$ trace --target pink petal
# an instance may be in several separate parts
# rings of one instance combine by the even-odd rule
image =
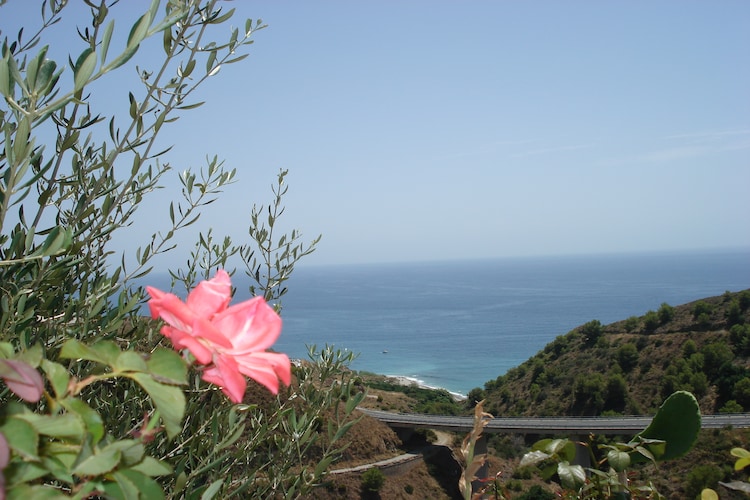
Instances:
[[[199,317],[194,321],[192,329],[192,335],[196,337],[205,339],[210,343],[228,349],[232,348],[232,342],[224,335],[224,331],[217,329],[213,323],[204,318]]]
[[[214,315],[225,309],[231,300],[231,281],[229,275],[223,270],[218,270],[214,278],[199,283],[189,294],[187,298],[187,306],[199,317],[209,319]]]
[[[233,351],[238,354],[242,354],[257,351],[263,351],[271,346],[280,335],[282,324],[281,318],[265,301],[262,297],[256,297],[230,307],[216,316],[212,322],[224,335],[230,339],[233,345]]]
[[[273,369],[278,378],[287,386],[289,386],[291,382],[291,363],[288,356],[282,353],[264,352],[258,352],[253,354],[253,358],[258,358],[263,359],[272,366]]]
[[[188,349],[200,364],[208,364],[212,362],[213,351],[208,348],[197,339],[190,334],[169,326],[164,326],[161,330],[162,334],[169,338],[176,350]]]
[[[0,361],[0,377],[2,377],[9,389],[19,397],[28,402],[38,402],[41,398],[44,388],[44,382],[39,372],[24,362],[17,360],[4,359]]]
[[[172,326],[182,329],[187,329],[193,322],[195,315],[186,304],[181,301],[176,295],[169,293],[165,293],[147,286],[148,293],[153,297],[149,302],[149,307],[153,318],[159,317]]]
[[[279,387],[279,378],[283,376],[283,380],[287,386],[291,378],[288,358],[284,354],[282,358],[274,357],[272,353],[261,352],[250,354],[235,358],[239,366],[240,372],[268,388],[272,393],[277,394]],[[287,369],[284,368],[284,359],[286,357]]]
[[[246,380],[239,371],[236,363],[231,359],[225,359],[221,356],[217,356],[214,366],[207,368],[202,375],[203,380],[219,386],[232,402],[239,403],[243,400],[247,384]]]

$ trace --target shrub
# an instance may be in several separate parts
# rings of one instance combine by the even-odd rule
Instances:
[[[653,333],[658,327],[661,323],[659,316],[655,311],[649,310],[643,317],[644,326],[644,330],[648,333]]]
[[[729,400],[719,409],[719,413],[740,413],[744,412],[744,408],[737,401],[733,400]]]
[[[382,488],[385,482],[385,477],[382,471],[376,467],[372,467],[363,473],[361,477],[362,483],[362,487],[365,492],[376,493]]]
[[[692,339],[688,339],[683,345],[682,352],[683,357],[688,358],[697,352],[697,348],[696,344]]]
[[[659,320],[661,324],[666,324],[674,318],[674,308],[666,303],[662,303],[658,311]]]
[[[694,304],[692,312],[693,318],[697,320],[700,316],[704,314],[710,316],[715,308],[712,305],[704,301],[699,301]]]
[[[744,323],[744,319],[740,305],[738,300],[733,300],[726,309],[725,313],[725,317],[728,326],[738,325]]]
[[[625,331],[629,333],[635,331],[638,327],[640,321],[638,317],[636,316],[631,316],[625,320],[624,325]]]
[[[595,344],[602,334],[603,332],[603,328],[601,322],[598,320],[593,320],[588,322],[581,327],[581,332],[587,344],[591,345]]]
[[[694,498],[700,495],[701,491],[706,488],[716,488],[718,482],[723,479],[724,473],[720,468],[714,465],[697,465],[687,474],[685,488],[687,498]]]
[[[631,343],[626,343],[617,348],[616,357],[618,363],[624,372],[629,372],[637,365],[639,358],[639,353],[637,347]]]

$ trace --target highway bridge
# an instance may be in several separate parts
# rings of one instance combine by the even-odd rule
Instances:
[[[491,419],[483,431],[487,433],[550,434],[585,435],[591,433],[603,435],[635,435],[647,427],[652,420],[652,416],[619,416],[617,417],[499,417]],[[397,413],[369,409],[359,408],[361,412],[385,423],[392,427],[413,428],[425,428],[456,432],[469,432],[473,426],[473,416],[455,416]],[[716,415],[702,415],[702,428],[707,429],[723,428],[729,426],[740,428],[750,427],[750,414],[718,414]]]

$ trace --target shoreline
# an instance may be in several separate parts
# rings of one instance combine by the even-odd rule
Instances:
[[[420,379],[413,377],[398,375],[388,375],[383,375],[387,381],[395,383],[402,386],[416,386],[423,389],[432,390],[443,390],[447,392],[458,402],[464,401],[468,398],[466,395],[446,389],[442,387],[432,386]]]

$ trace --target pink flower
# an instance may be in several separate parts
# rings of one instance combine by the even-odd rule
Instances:
[[[0,359],[0,376],[11,391],[25,401],[34,403],[40,401],[44,388],[44,382],[39,372],[35,369],[24,362],[19,360],[7,359]]]
[[[150,287],[145,288],[151,297],[149,304],[152,317],[163,319],[167,324],[161,328],[161,333],[169,338],[177,350],[188,349],[199,364],[207,365],[201,377],[206,381],[218,385],[231,401],[238,403],[242,401],[246,387],[244,375],[258,381],[276,395],[279,388],[279,379],[287,386],[291,380],[291,368],[289,359],[285,354],[266,352],[279,336],[281,329],[281,317],[259,296],[232,306],[227,307],[231,299],[231,279],[225,271],[219,270],[213,279],[199,283],[189,294],[185,303],[176,296]]]

